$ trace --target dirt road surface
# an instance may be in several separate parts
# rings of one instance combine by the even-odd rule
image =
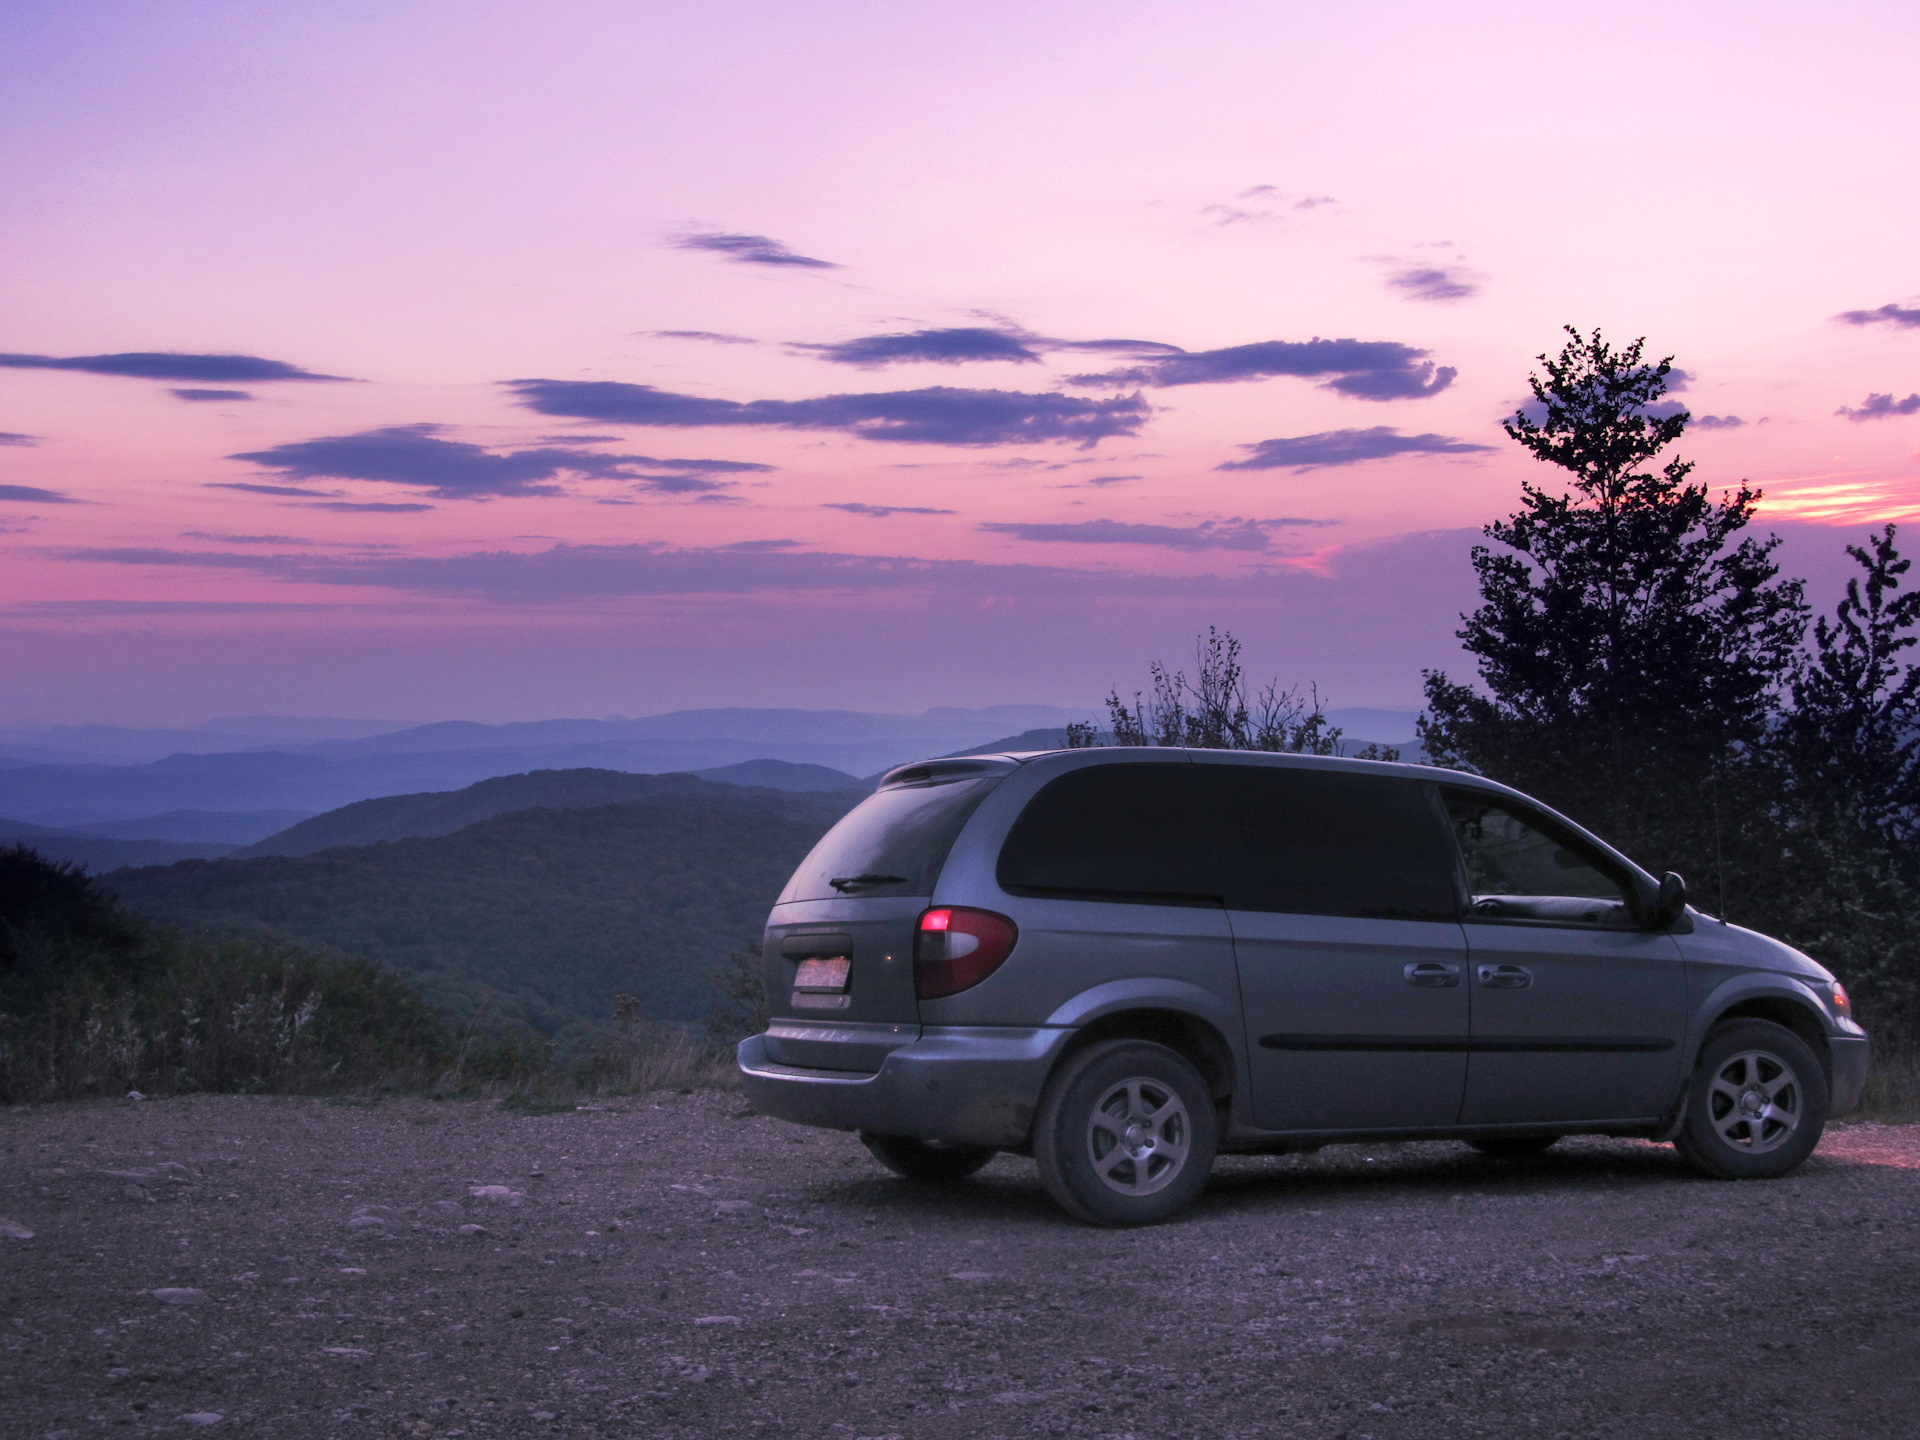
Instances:
[[[313,1437],[557,1435],[627,1437],[1274,1437],[1903,1436],[1920,1430],[1920,1127],[1837,1127],[1805,1169],[1785,1181],[1731,1184],[1692,1178],[1664,1146],[1572,1140],[1539,1161],[1500,1164],[1443,1143],[1329,1149],[1313,1157],[1226,1160],[1193,1211],[1159,1229],[1112,1233],[1071,1224],[1046,1199],[1030,1162],[1003,1156],[972,1182],[940,1191],[886,1177],[851,1136],[798,1129],[748,1113],[737,1095],[706,1092],[616,1101],[575,1112],[525,1116],[477,1102],[202,1098],[18,1108],[0,1113],[0,1432],[8,1437],[212,1434]]]

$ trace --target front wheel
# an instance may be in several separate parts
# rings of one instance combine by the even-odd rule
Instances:
[[[1789,1173],[1810,1155],[1821,1137],[1828,1110],[1828,1088],[1823,1070],[1809,1047],[1790,1030],[1769,1021],[1742,1018],[1715,1029],[1708,1037],[1689,1085],[1686,1116],[1674,1147],[1687,1164],[1706,1174],[1723,1179],[1772,1178]]]
[[[879,1162],[895,1174],[911,1180],[934,1183],[953,1183],[969,1177],[991,1161],[997,1152],[993,1147],[932,1141],[909,1136],[878,1135],[862,1131],[858,1137]]]
[[[1169,1048],[1143,1041],[1115,1040],[1095,1044],[1069,1059],[1049,1083],[1036,1121],[1034,1153],[1043,1183],[1056,1202],[1079,1220],[1106,1226],[1150,1224],[1169,1218],[1193,1200],[1206,1183],[1217,1144],[1217,1119],[1208,1087],[1193,1065]]]

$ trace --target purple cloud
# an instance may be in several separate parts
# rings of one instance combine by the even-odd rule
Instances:
[[[703,232],[682,236],[673,242],[677,248],[716,253],[736,263],[781,267],[820,268],[840,268],[838,264],[798,254],[779,242],[762,235]]]
[[[1734,429],[1744,427],[1747,423],[1743,418],[1733,415],[1703,415],[1692,417],[1690,422],[1693,427],[1704,430]]]
[[[1492,447],[1434,434],[1403,435],[1390,426],[1320,432],[1296,437],[1281,437],[1240,446],[1251,453],[1244,459],[1222,463],[1217,470],[1255,470],[1290,468],[1297,473],[1325,467],[1350,465],[1405,454],[1464,454],[1490,451]]]
[[[728,482],[707,478],[715,473],[764,472],[773,467],[747,462],[610,455],[552,445],[497,454],[475,444],[439,438],[439,425],[413,424],[284,444],[260,451],[236,453],[228,458],[250,461],[296,482],[323,478],[415,486],[441,499],[464,499],[491,496],[552,496],[564,493],[552,482],[565,473],[585,478],[623,480],[657,492],[675,494],[718,489]]]
[[[978,526],[983,531],[1010,535],[1025,541],[1049,543],[1133,544],[1187,551],[1222,549],[1264,551],[1271,547],[1268,530],[1330,523],[1296,518],[1264,520],[1236,517],[1227,520],[1202,522],[1192,526],[1172,526],[1124,522],[1107,519],[1062,523],[991,522]]]
[[[767,427],[837,431],[870,440],[960,446],[987,446],[1070,440],[1089,447],[1106,437],[1135,435],[1151,411],[1138,394],[1097,401],[1057,394],[939,387],[867,394],[837,394],[802,400],[735,401],[670,393],[651,386],[625,383],[528,379],[505,382],[521,402],[538,413],[616,424],[667,427]]]
[[[1426,357],[1429,352],[1399,343],[1316,338],[1306,342],[1269,341],[1200,352],[1184,352],[1151,360],[1142,365],[1100,374],[1073,377],[1074,383],[1090,385],[1144,385],[1158,388],[1195,384],[1231,383],[1280,376],[1307,377],[1332,376],[1321,387],[1357,398],[1382,401],[1433,396],[1451,384],[1458,372],[1452,367],[1438,367]]]
[[[957,511],[927,507],[899,506],[879,506],[858,502],[824,502],[822,508],[830,508],[872,518],[884,518],[898,514],[925,515],[954,515]]]
[[[207,403],[212,402],[238,402],[249,401],[254,398],[249,391],[234,389],[187,388],[172,388],[169,393],[182,401]]]
[[[1901,328],[1920,327],[1920,308],[1904,308],[1896,304],[1890,303],[1876,309],[1847,311],[1836,317],[1839,321],[1857,326],[1876,324],[1888,324]]]
[[[39,443],[39,437],[17,432],[6,432],[0,431],[0,446],[32,447]]]
[[[1448,267],[1414,266],[1400,270],[1388,278],[1387,284],[1408,299],[1431,302],[1450,302],[1469,298],[1479,293],[1480,286],[1459,269]]]
[[[869,335],[837,343],[799,343],[792,347],[830,362],[871,369],[894,363],[917,361],[951,364],[982,361],[1040,363],[1042,355],[1029,338],[1016,332],[980,327],[923,330],[905,333]]]
[[[0,484],[0,502],[14,502],[56,504],[76,504],[81,502],[58,492],[37,487]]]
[[[237,354],[189,354],[169,352],[131,352],[66,358],[26,354],[0,354],[0,368],[46,369],[145,379],[217,382],[265,383],[282,381],[335,382],[344,378],[314,373],[284,362]]]
[[[1856,422],[1909,415],[1920,412],[1920,393],[1915,393],[1897,402],[1891,393],[1870,393],[1858,408],[1841,407],[1833,413]]]

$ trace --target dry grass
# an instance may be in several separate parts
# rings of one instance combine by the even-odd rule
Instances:
[[[1884,1123],[1920,1123],[1920,1050],[1902,1047],[1875,1054],[1869,1073],[1861,1109],[1846,1119]]]

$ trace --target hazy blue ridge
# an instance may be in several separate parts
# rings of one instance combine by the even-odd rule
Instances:
[[[445,835],[287,856],[201,861],[115,873],[104,882],[134,911],[206,931],[271,934],[381,961],[415,980],[429,1000],[461,1016],[479,1011],[560,1035],[610,1015],[615,995],[635,993],[648,1015],[697,1020],[708,1011],[712,968],[729,950],[756,943],[772,901],[815,840],[861,796],[859,792],[787,793],[711,784],[687,777],[648,800],[583,809],[544,808],[501,814]]]
[[[495,816],[536,808],[581,809],[634,801],[674,799],[690,809],[735,803],[744,786],[689,775],[638,775],[603,769],[543,770],[489,779],[456,791],[418,793],[365,800],[307,819],[248,848],[247,856],[300,856],[339,846],[362,846],[404,839],[442,836]],[[852,776],[839,776],[838,790],[859,784]]]

